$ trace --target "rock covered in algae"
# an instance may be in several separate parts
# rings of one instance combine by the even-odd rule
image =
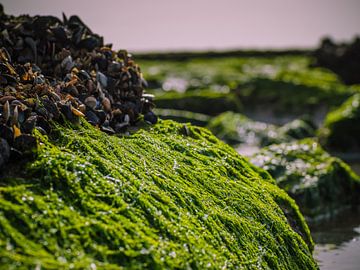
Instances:
[[[252,163],[268,171],[276,180],[278,186],[285,190],[298,204],[302,213],[310,219],[321,217],[318,215],[334,215],[336,211],[349,206],[358,204],[360,196],[360,177],[355,174],[347,164],[325,152],[317,142],[311,139],[305,139],[300,141],[271,145],[263,149],[251,158]]]
[[[266,172],[255,167],[236,153],[232,148],[221,142],[205,129],[164,121],[126,137],[108,136],[83,121],[81,126],[70,128],[55,126],[56,139],[45,137],[38,132],[34,133],[39,141],[36,159],[29,163],[25,175],[11,176],[2,171],[0,193],[0,265],[5,268],[22,269],[36,268],[53,269],[176,269],[317,269],[311,253],[313,245],[308,228],[295,203],[287,194],[276,186],[273,179]]]
[[[320,131],[320,137],[325,147],[332,151],[349,152],[360,152],[360,93],[354,95],[347,100],[338,108],[328,114],[325,120],[324,127]]]
[[[225,112],[216,117],[212,118],[208,124],[207,127],[219,138],[230,144],[236,145],[237,144],[244,144],[255,145],[260,147],[269,145],[274,143],[287,142],[296,139],[300,139],[308,137],[313,137],[315,134],[315,128],[311,121],[305,119],[297,119],[292,121],[281,127],[263,122],[254,121],[245,116],[246,115],[230,112]]]

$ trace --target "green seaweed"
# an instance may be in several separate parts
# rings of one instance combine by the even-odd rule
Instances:
[[[166,100],[177,106],[184,100],[191,105],[184,108],[177,107],[177,109],[195,110],[195,105],[190,103],[188,95],[205,91],[205,93],[234,93],[243,105],[237,112],[258,110],[262,111],[266,108],[271,108],[274,114],[292,114],[299,116],[304,113],[313,113],[321,109],[329,110],[331,108],[339,105],[350,96],[360,89],[359,85],[346,86],[339,80],[335,74],[325,69],[309,67],[313,59],[307,56],[290,56],[264,57],[238,57],[200,58],[189,58],[183,61],[158,60],[154,61],[139,60],[146,78],[150,83],[150,88],[156,89],[156,96],[160,98],[161,89],[181,91],[172,102],[170,94]],[[180,85],[172,84],[173,80],[181,81]],[[163,106],[164,102],[160,101],[159,106]],[[211,111],[212,107],[208,106],[207,110]],[[201,113],[207,113],[203,108]]]
[[[302,213],[311,220],[318,219],[322,217],[335,215],[338,211],[344,208],[359,204],[360,192],[360,177],[353,172],[348,165],[339,159],[330,155],[322,149],[318,142],[312,139],[305,139],[303,140],[278,144],[268,146],[257,153],[250,159],[252,163],[268,171],[276,180],[278,186],[282,188],[296,201],[300,208]]]
[[[295,202],[276,186],[274,180],[264,171],[255,167],[205,129],[161,120],[157,125],[143,129],[130,136],[119,137],[106,135],[85,122],[80,126],[69,128],[54,124],[54,134],[51,138],[35,133],[39,143],[35,158],[19,176],[0,177],[0,269],[211,269],[318,269],[311,255],[313,243],[307,226]]]

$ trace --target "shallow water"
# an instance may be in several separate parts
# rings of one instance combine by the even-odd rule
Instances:
[[[356,270],[360,269],[360,209],[350,210],[344,212],[332,220],[324,222],[315,226],[310,227],[313,238],[316,244],[315,248],[314,255],[320,266],[320,270]],[[360,174],[360,162],[355,162],[350,164],[351,168],[358,174]]]
[[[348,210],[332,220],[322,222],[322,223],[315,226],[310,226],[313,238],[316,244],[314,254],[314,256],[319,263],[321,270],[356,270],[360,269],[360,214],[359,210]]]

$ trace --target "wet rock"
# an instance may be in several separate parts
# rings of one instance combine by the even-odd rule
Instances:
[[[311,139],[306,139],[287,143],[270,145],[251,157],[250,161],[255,165],[269,172],[276,181],[278,186],[285,190],[296,201],[300,208],[302,213],[310,219],[308,220],[334,215],[340,210],[346,207],[357,205],[360,203],[360,177],[353,172],[348,165],[339,159],[331,156],[321,148],[318,142]]]
[[[230,144],[235,145],[243,144],[261,147],[269,145],[274,143],[287,142],[308,137],[314,137],[316,128],[314,124],[309,120],[305,118],[303,119],[297,119],[290,122],[281,127],[266,123],[252,120],[241,114],[230,112],[226,112],[210,120],[207,126],[216,136]]]
[[[11,179],[11,184],[1,186],[1,205],[7,214],[2,215],[1,222],[7,224],[1,231],[1,241],[6,242],[8,236],[15,232],[27,232],[21,234],[21,244],[15,245],[10,239],[8,245],[0,245],[0,253],[5,255],[1,269],[16,269],[21,258],[21,268],[32,269],[35,264],[46,266],[49,261],[54,269],[68,269],[77,264],[89,267],[89,258],[103,258],[115,254],[114,260],[92,260],[90,268],[114,269],[118,268],[159,269],[175,268],[179,269],[196,268],[222,269],[226,263],[230,268],[259,269],[318,269],[312,254],[313,244],[309,230],[296,204],[261,170],[253,166],[229,147],[217,140],[208,130],[188,125],[191,137],[184,137],[181,133],[183,125],[168,121],[163,121],[153,128],[142,131],[130,138],[110,138],[94,128],[80,125],[77,130],[61,128],[56,142],[44,140],[29,175],[27,171],[18,178]],[[48,252],[49,243],[56,243],[56,252]],[[101,249],[84,249],[90,240],[92,245]],[[59,253],[66,253],[66,260],[59,260]],[[31,246],[36,246],[38,252],[27,252]],[[156,221],[149,227],[149,220]],[[163,255],[164,260],[154,259]],[[127,247],[121,244],[132,242]],[[79,224],[87,226],[79,229]],[[127,214],[132,218],[123,218]],[[120,228],[127,228],[126,233]],[[79,257],[79,250],[84,253]]]
[[[335,152],[360,152],[360,94],[355,94],[346,101],[338,108],[334,110],[327,115],[322,128],[320,129],[319,134],[321,143],[323,144],[325,148]]]

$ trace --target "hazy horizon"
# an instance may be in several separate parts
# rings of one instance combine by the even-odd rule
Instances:
[[[1,0],[6,14],[17,15],[21,14],[40,15],[53,15],[61,18],[63,11],[67,16],[78,15],[94,32],[104,36],[105,43],[112,43],[115,49],[126,49],[134,52],[157,51],[208,50],[258,49],[311,48],[318,45],[321,38],[325,36],[330,36],[338,41],[347,41],[360,34],[360,18],[358,14],[360,10],[360,0],[346,0],[342,1],[330,0],[304,1],[282,0],[256,0],[248,1],[224,0],[220,1],[190,0],[177,1],[165,0],[141,1],[140,0],[126,1],[105,0],[97,2],[64,0],[60,1],[38,0],[27,1],[23,0]]]

